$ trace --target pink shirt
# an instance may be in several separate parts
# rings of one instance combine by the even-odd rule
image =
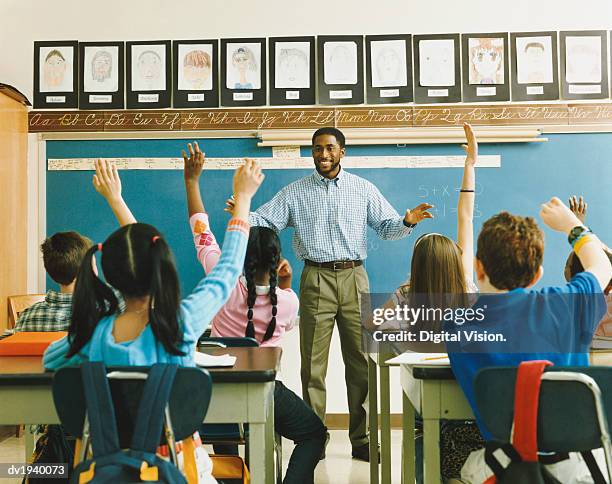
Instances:
[[[276,328],[272,337],[268,341],[262,343],[263,338],[272,317],[271,312],[272,308],[268,294],[269,287],[265,286],[257,286],[257,295],[253,310],[253,323],[255,331],[255,337],[261,346],[280,346],[283,334],[292,328],[296,320],[299,307],[299,299],[292,289],[286,289],[276,288],[277,302]],[[247,324],[247,290],[245,277],[240,277],[229,298],[213,319],[211,329],[211,335],[217,337],[244,337]],[[221,250],[210,228],[207,213],[196,213],[190,219],[190,223],[198,258],[207,274],[214,268],[221,255]]]

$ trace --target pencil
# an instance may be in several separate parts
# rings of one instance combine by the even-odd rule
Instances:
[[[429,357],[423,358],[422,361],[427,361],[436,360],[447,359],[448,357],[448,355],[444,355],[446,356]]]

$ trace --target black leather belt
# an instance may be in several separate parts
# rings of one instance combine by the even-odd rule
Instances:
[[[344,260],[325,262],[315,262],[307,259],[304,261],[306,265],[329,269],[336,271],[341,270],[348,269],[360,266],[363,264],[363,260]]]

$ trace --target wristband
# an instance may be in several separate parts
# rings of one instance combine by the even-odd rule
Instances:
[[[402,224],[408,228],[412,228],[416,227],[417,224],[413,224],[409,223],[404,219],[402,219]]]
[[[597,240],[597,238],[591,233],[585,233],[585,234],[579,237],[575,242],[573,248],[573,249],[577,256],[582,247],[589,242],[591,242]]]
[[[471,189],[460,189],[460,192],[469,193],[475,193],[475,190]]]

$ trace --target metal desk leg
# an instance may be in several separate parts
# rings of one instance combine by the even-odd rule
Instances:
[[[415,411],[407,395],[402,391],[402,447],[401,480],[402,484],[415,484]]]
[[[423,419],[423,449],[424,471],[424,482],[435,484],[441,482],[440,465],[440,450],[439,446],[440,428],[440,421],[437,419]]]
[[[390,391],[389,366],[379,365],[380,377],[381,421],[381,484],[391,484],[391,433],[390,410]]]
[[[368,356],[368,378],[369,412],[369,442],[370,464],[370,484],[379,484],[379,468],[377,459],[371,457],[378,455],[378,406],[377,402],[378,396],[377,373],[377,364],[372,358]]]

